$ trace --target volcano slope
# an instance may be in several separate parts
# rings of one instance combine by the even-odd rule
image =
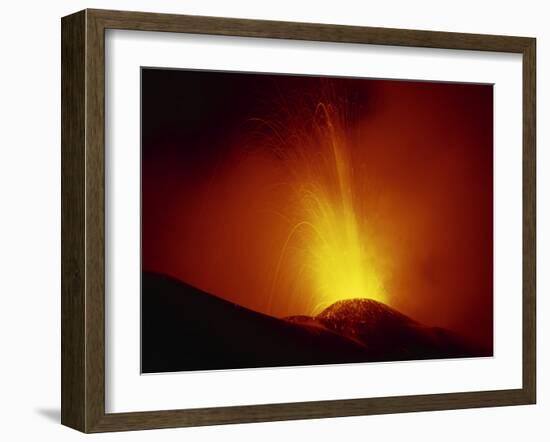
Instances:
[[[316,316],[294,316],[286,318],[276,318],[247,309],[200,290],[168,276],[152,273],[142,272],[141,325],[141,361],[142,373],[311,365],[427,359],[490,356],[492,352],[488,349],[478,348],[452,332],[444,329],[425,326],[381,303],[368,299],[353,299],[336,302]]]

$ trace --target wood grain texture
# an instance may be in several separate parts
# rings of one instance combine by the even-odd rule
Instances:
[[[86,432],[95,428],[105,414],[105,258],[105,103],[104,69],[105,64],[104,47],[104,28],[100,21],[91,19],[87,10],[86,31],[86,103],[87,107],[86,120],[86,188],[85,192],[86,198],[86,318],[87,325],[85,335],[86,339]]]
[[[63,19],[62,28],[62,124],[61,139],[62,145],[61,168],[61,230],[62,236],[61,291],[61,317],[62,321],[61,340],[61,372],[62,376],[61,423],[79,430],[84,428],[86,398],[85,393],[85,290],[85,225],[85,196],[84,192],[85,166],[84,154],[85,148],[85,66],[83,49],[85,38],[84,28],[85,22],[85,12],[79,12]]]
[[[536,402],[536,40],[531,38],[523,51],[523,388],[530,399],[531,404]]]
[[[305,402],[229,407],[127,413],[107,414],[91,432],[121,431],[181,427],[291,420],[300,419],[310,419],[412,412],[516,405],[529,404],[522,389],[512,390],[425,395],[325,401]]]
[[[180,15],[119,11],[87,10],[96,19],[102,21],[106,29],[126,29],[148,31],[173,32],[267,38],[280,38],[284,39],[367,44],[454,49],[465,49],[485,51],[521,52],[530,38],[505,36],[397,29],[291,22]]]
[[[98,432],[299,419],[527,404],[534,403],[536,396],[535,303],[536,281],[536,237],[535,78],[535,40],[531,38],[297,23],[100,10],[85,10],[62,19],[62,423],[84,432]],[[294,403],[112,414],[105,414],[105,274],[104,270],[105,232],[105,83],[104,29],[124,29],[320,41],[521,53],[523,57],[523,383],[522,389]]]

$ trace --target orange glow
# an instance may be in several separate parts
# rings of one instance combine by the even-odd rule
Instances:
[[[345,123],[334,105],[319,102],[309,131],[303,130],[293,133],[293,137],[284,141],[288,146],[281,152],[284,167],[290,172],[290,185],[293,208],[279,215],[288,219],[291,226],[287,237],[282,245],[273,280],[268,311],[272,310],[273,297],[279,286],[289,293],[296,293],[297,288],[311,297],[310,311],[305,313],[315,314],[336,301],[349,298],[366,297],[387,303],[378,251],[373,239],[368,237],[368,215],[359,211],[360,201],[353,174],[354,170],[351,162],[349,140],[346,136]]]
[[[280,318],[295,315],[314,315],[338,300],[371,297],[424,324],[443,327],[490,346],[493,338],[493,93],[491,85],[463,84],[165,70],[143,73],[142,166],[142,270],[167,274],[202,290],[249,309]]]

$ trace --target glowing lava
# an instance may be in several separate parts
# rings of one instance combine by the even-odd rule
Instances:
[[[298,315],[315,316],[329,305],[352,298],[372,298],[422,323],[455,330],[490,348],[493,341],[493,152],[493,85],[223,72],[144,69],[142,73],[142,126],[141,221],[142,271],[168,275],[200,290],[256,312],[280,318]]]
[[[281,157],[283,166],[291,176],[290,183],[295,207],[287,211],[286,218],[293,221],[282,248],[273,279],[271,298],[278,284],[286,283],[287,289],[311,297],[310,307],[312,315],[339,300],[351,298],[370,298],[378,301],[387,302],[383,275],[380,268],[379,255],[373,238],[368,236],[368,218],[356,188],[362,177],[355,175],[349,136],[342,117],[334,105],[321,103],[317,107],[310,129],[291,132],[285,140],[286,148],[277,151]],[[297,269],[294,276],[290,269]],[[272,298],[267,309],[271,310]],[[283,265],[287,274],[282,274]]]

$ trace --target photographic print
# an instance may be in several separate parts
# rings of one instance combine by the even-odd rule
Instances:
[[[141,68],[141,260],[141,371],[146,373],[484,357],[493,356],[493,85],[483,84],[149,68]]]

